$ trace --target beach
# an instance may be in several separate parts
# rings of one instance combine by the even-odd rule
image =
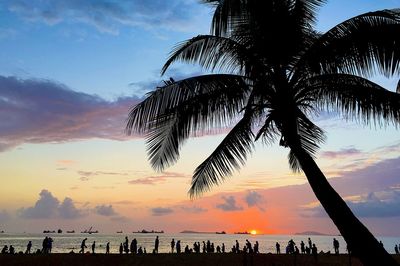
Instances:
[[[106,265],[174,265],[203,266],[207,265],[232,266],[236,266],[251,265],[256,266],[260,265],[290,266],[294,265],[301,266],[317,265],[330,266],[344,266],[350,265],[355,266],[362,265],[359,260],[353,257],[351,259],[351,265],[348,254],[337,255],[329,254],[319,254],[316,260],[311,255],[289,255],[283,254],[279,255],[273,254],[237,254],[227,253],[225,254],[148,254],[142,255],[96,254],[53,254],[27,255],[23,254],[9,255],[0,255],[0,265],[10,265],[14,266],[21,265],[39,266],[54,265],[62,266],[93,265],[99,266]],[[400,255],[394,255],[395,259],[400,263]]]

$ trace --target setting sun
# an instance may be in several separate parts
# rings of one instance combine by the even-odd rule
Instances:
[[[256,235],[257,233],[257,231],[255,230],[251,230],[250,233],[252,235]]]

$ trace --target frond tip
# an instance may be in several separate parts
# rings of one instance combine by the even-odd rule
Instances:
[[[201,165],[197,167],[194,173],[191,186],[189,193],[190,197],[193,198],[200,195],[204,192],[210,190],[213,185],[218,185],[227,177],[231,175],[234,169],[237,169],[244,164],[248,153],[252,152],[254,136],[251,130],[251,117],[244,116],[231,130],[220,144],[214,151]]]

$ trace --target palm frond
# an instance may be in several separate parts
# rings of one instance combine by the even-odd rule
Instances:
[[[245,163],[247,156],[252,150],[254,136],[251,129],[252,125],[252,119],[251,115],[247,113],[231,130],[210,156],[200,165],[196,169],[193,176],[191,187],[189,191],[189,194],[192,198],[199,195],[208,190],[214,185],[220,184],[226,177],[231,175],[233,170],[238,168]]]
[[[234,39],[209,35],[200,35],[189,40],[183,42],[174,47],[168,59],[162,69],[161,74],[165,73],[172,63],[179,61],[190,63],[197,63],[204,68],[212,71],[217,68],[220,70],[224,70],[229,73],[241,73],[246,65],[250,65],[249,63],[245,63],[251,60],[254,61],[254,59],[246,48]]]
[[[162,170],[167,167],[176,162],[179,157],[180,148],[186,139],[192,134],[201,133],[216,127],[223,127],[229,125],[233,119],[238,116],[239,111],[242,110],[245,104],[249,90],[248,85],[243,77],[237,76],[217,74],[218,75],[207,75],[191,78],[176,82],[169,82],[166,86],[159,88],[154,92],[145,100],[134,107],[130,112],[126,129],[129,134],[133,131],[147,134],[147,143],[149,158],[153,167],[157,170]]]
[[[364,76],[370,76],[377,70],[386,76],[390,76],[396,73],[400,70],[400,10],[383,10],[363,14],[342,22],[321,36],[315,43],[306,53],[299,62],[296,68],[313,73],[341,73],[356,74]]]
[[[389,91],[377,84],[364,78],[347,74],[328,74],[314,77],[307,80],[307,88],[310,97],[314,97],[317,102],[318,109],[320,108],[337,111],[349,119],[354,119],[365,124],[369,124],[372,122],[382,124],[392,123],[399,126],[400,120],[400,94]]]

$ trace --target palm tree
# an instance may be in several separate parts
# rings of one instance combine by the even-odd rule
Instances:
[[[398,74],[400,65],[400,12],[396,10],[385,10],[362,14],[341,23],[324,33],[315,31],[316,10],[326,1],[320,0],[202,0],[215,8],[210,35],[200,35],[179,44],[175,47],[162,70],[162,74],[175,62],[197,63],[212,74],[197,76],[177,81],[171,79],[148,94],[146,99],[131,109],[126,128],[128,133],[137,132],[146,135],[150,163],[155,169],[161,171],[178,160],[181,146],[191,136],[208,132],[215,128],[230,127],[230,131],[206,160],[195,169],[189,193],[191,197],[198,196],[212,187],[219,184],[245,163],[247,155],[252,152],[255,141],[260,140],[268,144],[278,140],[280,145],[289,149],[288,161],[293,171],[303,171],[316,196],[346,241],[353,254],[359,257],[365,265],[398,265],[395,261],[379,244],[372,234],[354,215],[345,202],[331,186],[314,160],[316,152],[324,139],[324,131],[312,122],[310,118],[325,110],[336,112],[366,125],[373,123],[398,125],[400,121],[400,95],[387,90],[367,79],[377,72],[388,77]]]

